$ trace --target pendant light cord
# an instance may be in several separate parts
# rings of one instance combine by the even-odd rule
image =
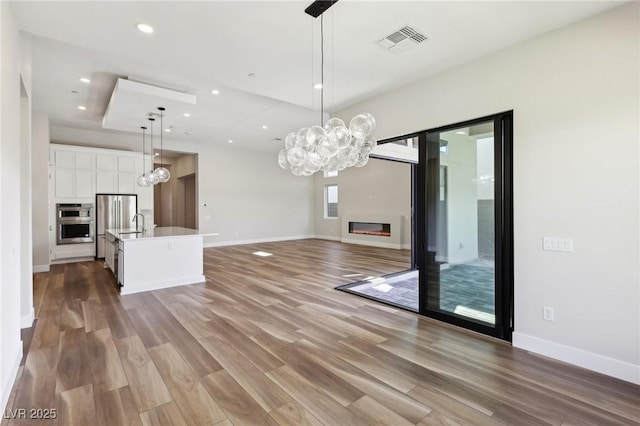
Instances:
[[[159,107],[160,111],[161,129],[161,135],[160,133],[161,139],[161,144],[160,163],[161,161],[160,167],[163,167],[163,135],[164,129],[163,122],[164,108],[160,109]]]
[[[143,131],[143,147],[142,151],[143,157],[143,169],[142,174],[144,177],[145,171],[145,159],[146,139],[146,127],[141,127],[141,128]]]
[[[152,158],[151,171],[153,171],[153,122],[156,120],[152,118],[149,118],[150,124],[150,142],[151,152]]]
[[[323,120],[324,100],[324,33],[323,29],[324,29],[323,19],[324,15],[320,15],[321,21],[321,27],[320,31],[321,37],[321,100],[320,123],[320,127],[324,126]]]

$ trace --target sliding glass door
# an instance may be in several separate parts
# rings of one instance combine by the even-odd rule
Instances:
[[[412,212],[411,229],[411,269],[379,277],[370,277],[362,281],[345,285],[338,288],[492,336],[510,341],[512,326],[513,277],[512,174],[512,111],[381,141],[373,153],[377,158],[410,164]]]
[[[417,208],[416,215],[417,229],[420,313],[510,341],[511,335],[512,286],[511,163],[511,112],[428,131],[419,136],[421,146],[417,180]]]

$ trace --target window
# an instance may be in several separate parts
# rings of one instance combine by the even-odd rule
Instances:
[[[334,171],[324,171],[324,176],[325,178],[330,177],[334,177],[338,176],[338,171],[336,170]]]
[[[325,185],[325,218],[338,218],[338,185]]]

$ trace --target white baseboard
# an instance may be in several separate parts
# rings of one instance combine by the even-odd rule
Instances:
[[[7,369],[6,369],[9,373],[4,380],[4,383],[0,383],[0,406],[3,407],[3,413],[5,412],[7,403],[14,383],[16,378],[22,356],[22,345],[20,341],[17,345],[17,349],[13,360]],[[6,358],[11,359],[11,357],[9,356]]]
[[[380,242],[360,240],[345,239],[341,239],[341,242],[346,243],[352,244],[356,244],[370,246],[383,248],[398,249],[402,248],[401,244],[394,243]]]
[[[194,275],[192,276],[158,282],[159,281],[153,281],[132,286],[123,285],[120,290],[120,295],[125,295],[161,289],[166,288],[199,283],[202,283],[206,281],[205,275]]]
[[[92,261],[96,259],[92,256],[88,257],[84,256],[82,257],[81,257],[58,258],[54,260],[52,258],[51,263],[53,265],[57,264],[74,263],[79,262]]]
[[[568,346],[518,332],[513,332],[512,341],[513,346],[538,354],[559,360],[597,372],[636,384],[640,384],[640,365],[633,364]]]
[[[324,235],[301,235],[299,236],[293,236],[270,238],[231,241],[213,242],[204,243],[204,248],[218,247],[240,245],[262,243],[276,242],[296,240],[307,239],[319,239],[333,241],[371,246],[384,248],[399,249],[411,249],[411,245],[377,242],[372,242],[357,240],[353,240],[343,239],[340,237]]]
[[[314,235],[314,237],[313,238],[325,240],[336,241],[341,241],[341,237],[332,236],[320,235]]]
[[[44,264],[46,265],[33,265],[33,273],[49,272],[50,270],[50,265],[48,264]]]
[[[26,315],[22,315],[21,318],[21,328],[23,329],[32,327],[34,319],[35,319],[35,311],[34,307],[31,307],[30,312]]]
[[[314,235],[300,235],[298,236],[290,236],[258,239],[244,240],[229,241],[215,242],[204,243],[205,248],[217,247],[249,244],[264,243],[285,241],[307,239],[314,238]]]

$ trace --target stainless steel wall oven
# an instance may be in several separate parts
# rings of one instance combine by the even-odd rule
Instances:
[[[91,243],[94,242],[94,223],[93,204],[56,204],[56,236],[57,244]]]

